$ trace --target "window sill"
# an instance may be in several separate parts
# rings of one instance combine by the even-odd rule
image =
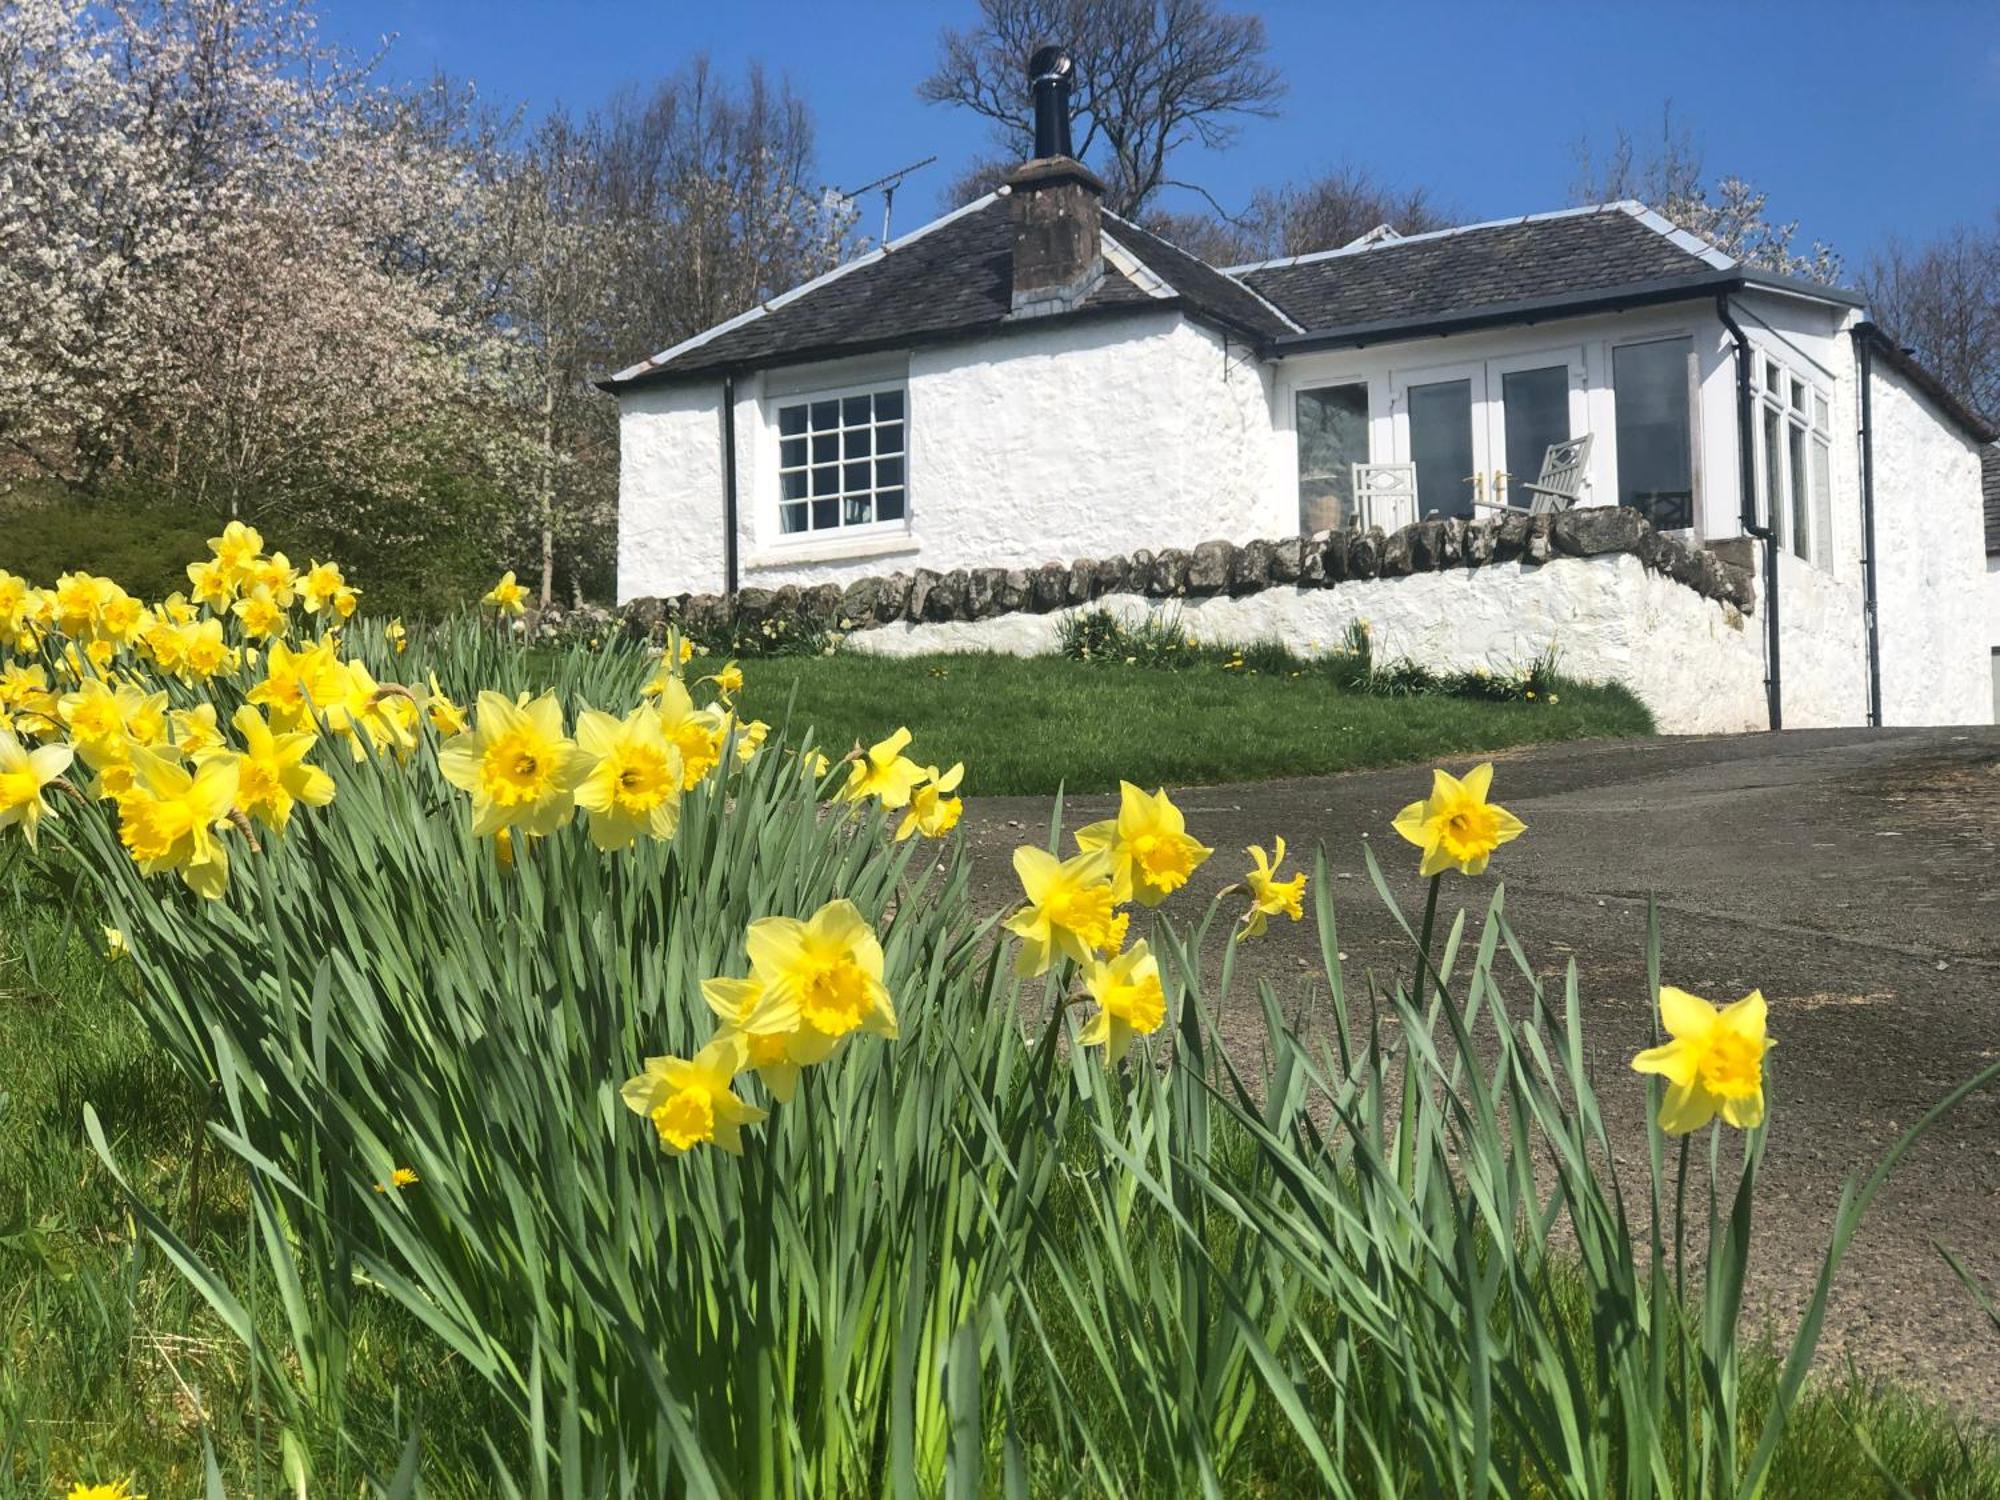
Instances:
[[[752,554],[744,561],[746,571],[780,568],[800,564],[856,560],[898,554],[919,552],[921,543],[908,530],[894,533],[846,538],[838,537],[804,542],[774,545]]]

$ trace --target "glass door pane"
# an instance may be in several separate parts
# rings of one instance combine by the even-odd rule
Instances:
[[[1612,350],[1619,503],[1641,510],[1660,530],[1693,526],[1691,405],[1690,398],[1692,340],[1680,338],[1617,347]]]
[[[1407,390],[1410,456],[1416,467],[1419,516],[1472,516],[1473,488],[1470,479],[1477,467],[1473,439],[1473,392],[1470,378],[1410,385]]]
[[[1506,372],[1500,379],[1504,452],[1502,461],[1509,480],[1505,498],[1514,506],[1527,507],[1533,496],[1525,486],[1537,481],[1548,447],[1571,438],[1569,367],[1565,364]]]
[[[1369,462],[1368,389],[1364,382],[1297,392],[1295,403],[1300,531],[1304,536],[1349,525],[1353,520],[1352,464]]]

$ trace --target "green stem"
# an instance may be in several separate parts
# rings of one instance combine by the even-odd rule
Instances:
[[[1420,1007],[1429,995],[1430,954],[1437,906],[1442,877],[1441,873],[1431,877],[1427,893],[1420,933],[1416,973],[1413,989],[1413,1004]]]

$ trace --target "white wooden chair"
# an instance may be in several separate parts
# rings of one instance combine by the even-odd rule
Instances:
[[[1593,435],[1587,434],[1548,445],[1537,481],[1521,483],[1520,488],[1530,496],[1525,508],[1529,514],[1562,512],[1574,507],[1587,480]],[[1502,509],[1509,508],[1509,501],[1498,499],[1492,501],[1476,500],[1474,505]]]
[[[1417,484],[1415,463],[1354,463],[1351,471],[1355,526],[1360,529],[1379,527],[1385,531],[1393,531],[1417,520]]]

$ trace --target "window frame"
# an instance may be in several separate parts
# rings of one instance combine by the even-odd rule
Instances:
[[[783,395],[766,395],[762,401],[772,472],[768,541],[774,549],[803,548],[822,549],[840,542],[907,536],[911,532],[913,512],[911,462],[913,423],[912,399],[907,377],[886,377],[835,386],[786,391]],[[831,433],[840,439],[841,452],[832,461],[839,487],[832,493],[840,518],[833,526],[815,527],[811,524],[814,503],[829,497],[812,495],[810,475],[816,467],[810,447],[816,435],[811,426],[811,407],[830,401],[842,403],[841,420]],[[847,433],[864,429],[846,423],[845,402],[857,396],[870,397],[869,457],[850,459],[845,452]],[[901,425],[899,458],[902,464],[901,485],[880,485],[876,465],[882,457],[876,434],[883,425]],[[874,397],[895,392],[902,398],[901,418],[887,424],[875,415]],[[849,463],[866,461],[870,467],[870,485],[865,491],[847,489],[845,471]],[[898,490],[902,496],[902,515],[884,520],[876,515],[880,495]],[[782,431],[783,413],[795,407],[807,411],[805,432],[789,436]],[[872,518],[862,523],[845,520],[848,500],[866,493]],[[784,443],[803,439],[809,445],[803,466],[784,463]],[[799,499],[787,499],[784,492],[785,478],[794,472],[807,475],[807,493]],[[785,507],[802,504],[807,525],[795,532],[784,529]]]
[[[1618,339],[1613,338],[1606,341],[1604,383],[1611,396],[1611,421],[1614,451],[1611,477],[1613,504],[1624,506],[1623,453],[1617,439],[1622,414],[1617,375],[1619,351],[1666,344],[1683,344],[1686,412],[1685,434],[1688,459],[1688,493],[1686,524],[1665,529],[1700,533],[1704,512],[1701,443],[1701,376],[1699,342],[1692,331],[1677,329]]]
[[[1357,376],[1314,381],[1292,387],[1292,436],[1294,455],[1294,500],[1299,508],[1301,535],[1311,535],[1324,528],[1307,531],[1302,491],[1306,480],[1300,411],[1305,398],[1327,391],[1347,389],[1359,390],[1361,397],[1360,411],[1363,458],[1350,461],[1345,472],[1326,476],[1345,486],[1346,496],[1334,495],[1339,513],[1332,524],[1334,530],[1354,525],[1357,514],[1356,500],[1352,492],[1352,463],[1374,463],[1374,410],[1375,392],[1369,376]]]
[[[1814,377],[1759,347],[1755,402],[1759,414],[1755,429],[1757,504],[1777,546],[1822,571],[1832,572],[1831,458],[1831,396]],[[1824,495],[1815,481],[1821,473],[1827,482]],[[1804,458],[1804,472],[1797,472],[1795,456]]]

